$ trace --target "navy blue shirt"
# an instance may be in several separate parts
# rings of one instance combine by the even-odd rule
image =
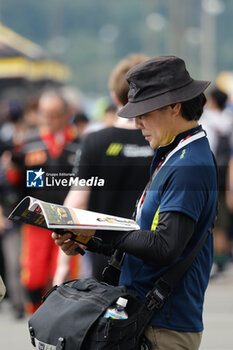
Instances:
[[[159,213],[174,211],[186,214],[196,221],[195,230],[192,237],[188,243],[179,259],[180,260],[190,252],[210,227],[215,214],[217,198],[217,183],[215,166],[207,138],[204,136],[182,147],[169,158],[160,169],[150,185],[142,206],[138,222],[142,230],[155,230],[159,219]],[[155,312],[150,325],[181,331],[198,332],[203,330],[202,316],[204,295],[208,282],[213,259],[213,234],[210,234],[185,275],[177,284],[173,292],[161,310]],[[146,262],[130,254],[126,254],[120,278],[120,284],[125,285],[131,290],[137,293],[141,299],[144,299],[148,291],[152,289],[155,282],[162,273],[166,271],[169,267]],[[163,160],[179,143],[183,139],[202,130],[200,126],[177,136],[172,143],[167,146],[158,148],[152,164],[152,173]]]

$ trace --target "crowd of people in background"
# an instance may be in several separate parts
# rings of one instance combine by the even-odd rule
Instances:
[[[0,273],[7,287],[7,296],[12,306],[12,312],[17,319],[34,312],[40,304],[42,295],[55,283],[60,283],[67,279],[90,275],[94,275],[97,279],[101,279],[101,272],[107,263],[106,259],[90,253],[82,257],[64,257],[61,252],[58,259],[58,249],[47,230],[9,221],[7,217],[20,200],[27,195],[55,203],[68,205],[114,215],[129,217],[133,214],[134,204],[146,184],[139,181],[146,178],[153,155],[153,151],[132,122],[123,123],[117,115],[117,108],[127,102],[128,87],[124,75],[132,66],[146,59],[145,55],[130,55],[119,63],[110,77],[110,89],[111,97],[99,120],[94,122],[92,116],[88,114],[79,99],[66,88],[48,89],[37,95],[30,96],[24,101],[9,96],[0,103],[0,234]],[[232,262],[233,244],[233,114],[231,98],[224,92],[212,86],[207,93],[207,103],[200,122],[206,132],[219,169],[219,206],[217,219],[214,231],[215,255],[212,277],[218,276]],[[88,177],[94,172],[109,180],[110,186],[101,192],[92,188],[85,191],[78,189],[56,190],[27,188],[25,176],[27,169],[40,169],[47,171],[73,171],[83,178]],[[113,142],[121,145],[119,153],[108,156],[107,151]],[[143,175],[132,176],[137,166]],[[124,189],[129,187],[131,181],[130,195]],[[125,145],[130,146],[124,154]]]

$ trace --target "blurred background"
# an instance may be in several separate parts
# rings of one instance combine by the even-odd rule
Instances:
[[[195,79],[212,80],[212,87],[217,86],[221,91],[221,109],[213,110],[203,118],[203,124],[215,141],[219,138],[219,144],[227,146],[221,150],[220,158],[225,155],[222,169],[227,169],[229,163],[233,173],[233,56],[232,34],[233,0],[129,0],[125,1],[101,0],[51,0],[43,1],[21,0],[0,0],[0,248],[0,272],[7,284],[7,275],[17,276],[17,289],[22,287],[19,280],[21,248],[21,228],[10,227],[7,217],[17,202],[23,197],[22,174],[27,164],[23,157],[16,158],[17,162],[13,164],[14,152],[20,154],[25,144],[24,156],[31,150],[31,141],[40,140],[41,135],[38,130],[49,126],[43,118],[46,114],[41,105],[40,95],[46,88],[57,89],[68,106],[66,110],[53,105],[52,114],[67,118],[67,125],[59,125],[58,130],[50,130],[50,136],[62,132],[69,127],[75,127],[74,139],[63,139],[62,149],[69,142],[76,140],[78,145],[83,135],[111,125],[116,120],[116,106],[112,106],[108,85],[109,76],[117,62],[130,53],[140,52],[149,56],[164,55],[177,55],[185,60],[188,70]],[[208,288],[204,314],[205,328],[201,350],[232,350],[233,298],[233,175],[229,193],[227,215],[229,221],[224,220],[224,226],[215,227],[215,268]],[[18,309],[8,288],[8,294],[0,305],[0,349],[31,350],[27,326],[28,315],[25,311],[21,301]],[[9,260],[12,264],[13,273],[8,271]],[[2,203],[1,199],[7,198],[7,203]],[[33,155],[30,161],[38,159]],[[110,117],[105,114],[110,111]],[[48,98],[56,99],[53,95]]]
[[[220,71],[233,71],[231,36],[233,2],[228,0],[149,0],[145,1],[135,0],[128,0],[123,4],[122,2],[98,0],[51,0],[39,2],[28,0],[21,0],[20,4],[15,0],[0,1],[0,22],[22,36],[36,44],[31,46],[27,43],[22,43],[19,47],[12,42],[14,48],[26,54],[27,58],[38,61],[42,59],[52,59],[65,65],[64,69],[57,64],[57,72],[50,72],[50,77],[58,81],[68,80],[86,94],[92,96],[108,94],[107,82],[110,71],[117,61],[130,52],[143,52],[150,56],[173,54],[183,57],[187,63],[189,69],[196,78],[215,80]],[[31,80],[43,77],[37,72],[29,74],[26,70],[25,77]],[[0,55],[4,58],[4,53]]]

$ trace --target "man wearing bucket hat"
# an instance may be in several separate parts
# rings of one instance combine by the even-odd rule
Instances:
[[[214,220],[217,198],[217,185],[215,165],[205,133],[198,123],[206,100],[203,91],[208,87],[209,82],[195,80],[191,78],[182,59],[174,56],[165,56],[154,58],[136,66],[127,73],[126,78],[130,86],[127,104],[120,110],[119,115],[125,118],[135,118],[135,123],[151,146],[156,149],[151,169],[151,178],[136,206],[136,218],[141,230],[124,233],[112,233],[113,241],[111,247],[104,246],[105,236],[111,232],[96,232],[102,239],[102,243],[91,241],[88,249],[106,253],[113,248],[126,252],[120,278],[120,284],[137,293],[143,300],[158,278],[178,261],[182,261],[194,248],[208,230]],[[197,350],[200,344],[203,327],[202,317],[204,296],[209,279],[213,255],[213,234],[210,233],[198,254],[185,274],[176,285],[171,295],[160,310],[156,311],[145,333],[153,345],[153,350]],[[76,243],[66,240],[71,236],[67,235],[61,237],[54,237],[66,254],[71,255],[75,254]]]

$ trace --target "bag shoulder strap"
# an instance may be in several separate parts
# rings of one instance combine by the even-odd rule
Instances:
[[[185,273],[191,265],[204,243],[210,233],[209,229],[196,246],[182,261],[178,262],[175,266],[171,268],[160,277],[156,282],[152,290],[147,294],[145,302],[146,306],[150,310],[160,309],[163,305],[166,299],[171,295],[173,290],[175,286]]]

